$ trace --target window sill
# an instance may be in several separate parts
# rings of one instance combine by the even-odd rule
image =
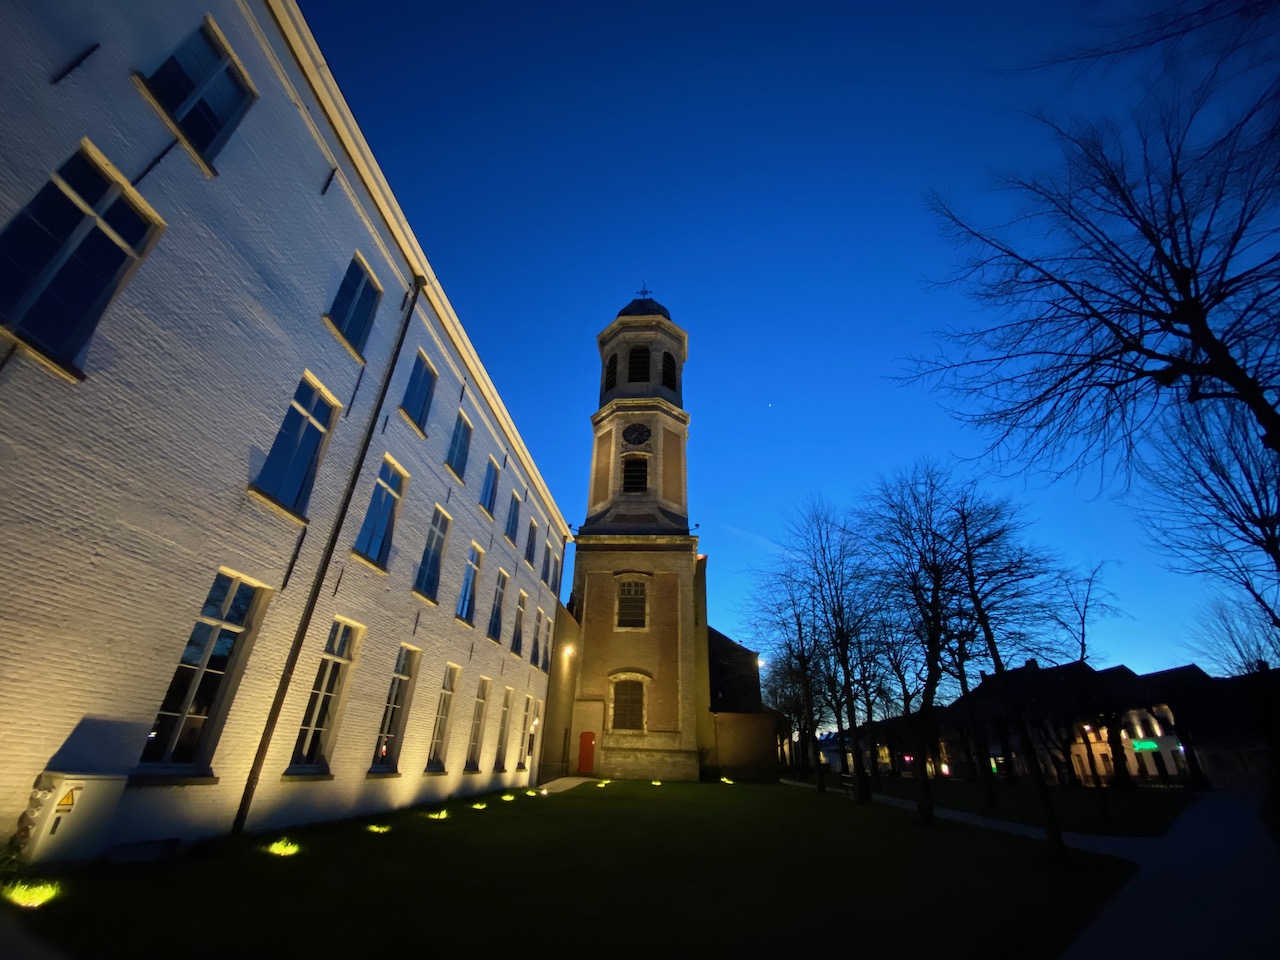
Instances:
[[[517,772],[521,772],[527,769],[525,764],[522,762],[517,764],[516,768],[515,768]]]
[[[281,777],[281,782],[333,781],[335,778],[332,773],[317,770],[311,771],[296,770],[292,772],[286,771]]]
[[[461,484],[465,486],[465,479],[457,471],[454,466],[446,461],[443,465],[449,473]]]
[[[437,600],[415,589],[411,589],[411,594],[420,600],[434,607],[440,606]]]
[[[83,382],[86,378],[84,371],[70,361],[60,360],[49,354],[34,342],[28,339],[17,329],[0,324],[0,338],[11,340],[15,347],[54,374],[74,384]]]
[[[426,777],[438,777],[447,775],[447,771],[442,764],[437,766],[428,766],[424,771],[423,775]]]
[[[461,616],[455,614],[455,620],[470,629],[475,629],[474,623]]]
[[[522,651],[518,649],[511,649],[510,653],[515,659],[523,661]]]
[[[193,161],[205,176],[210,179],[217,177],[218,173],[210,161],[206,159],[190,141],[174,119],[150,90],[145,76],[135,71],[130,75],[143,97],[157,113],[171,133],[187,152]]]
[[[332,320],[328,314],[323,314],[322,318],[326,326],[333,335],[344,347],[356,362],[363,367],[366,363],[366,360],[358,348],[352,344],[345,334]]]
[[[183,786],[217,785],[219,778],[211,774],[166,772],[158,770],[156,772],[146,771],[135,771],[129,774],[126,784],[128,788]]]
[[[499,637],[495,637],[491,635],[486,635],[488,639],[496,644],[501,644],[501,641]]]
[[[496,766],[492,769],[494,773],[501,773],[505,774],[507,772],[505,766]]]
[[[478,766],[470,765],[464,768],[463,773],[465,775],[479,775],[481,772]]]
[[[393,770],[384,770],[372,769],[366,773],[366,779],[394,779],[399,778],[403,775],[399,771]]]
[[[483,504],[478,505],[485,517],[487,517],[490,521],[494,521],[494,517],[491,508],[487,507]]]
[[[351,557],[358,560],[365,566],[379,574],[385,576],[388,572],[387,567],[378,564],[378,563],[355,550],[351,550]]]
[[[415,421],[405,409],[402,405],[398,410],[407,425],[423,440],[428,439],[428,435],[420,424]]]
[[[307,517],[281,502],[255,484],[249,484],[247,488],[248,495],[271,508],[282,516],[305,527],[309,522]]]

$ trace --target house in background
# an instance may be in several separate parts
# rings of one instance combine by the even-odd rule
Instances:
[[[7,542],[0,556],[0,731],[0,817],[30,860],[148,855],[200,837],[347,816],[535,782],[567,526],[343,100],[294,0],[137,0],[126,5],[70,0],[58,4],[0,4],[6,63],[0,85],[0,347],[0,521]]]

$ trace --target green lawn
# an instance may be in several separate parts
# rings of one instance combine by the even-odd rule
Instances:
[[[448,804],[446,819],[428,819],[426,809],[285,832],[301,849],[288,859],[270,856],[260,848],[274,836],[217,841],[166,864],[99,865],[55,874],[63,892],[39,910],[23,911],[2,903],[25,927],[77,957],[303,957],[424,956],[451,949],[484,956],[558,946],[574,957],[592,949],[610,958],[702,952],[756,956],[814,946],[847,943],[849,951],[892,951],[899,956],[943,956],[980,943],[984,956],[1054,958],[1132,873],[1129,863],[1073,853],[1053,863],[1039,842],[947,822],[919,825],[913,814],[882,805],[854,805],[838,790],[824,792],[787,785],[686,784],[619,781],[545,796],[484,797],[484,811],[460,800]],[[389,833],[368,832],[370,823],[389,826]]]

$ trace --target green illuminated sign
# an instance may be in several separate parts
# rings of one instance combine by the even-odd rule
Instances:
[[[1136,740],[1131,743],[1134,752],[1153,751],[1158,749],[1158,745],[1156,741],[1150,740]]]

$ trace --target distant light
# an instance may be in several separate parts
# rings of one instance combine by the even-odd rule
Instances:
[[[722,776],[720,779],[722,783],[728,784],[732,784],[735,782],[726,776]]]
[[[597,788],[602,788],[606,786],[607,785],[607,781],[601,781],[596,784]]]
[[[762,658],[757,658],[757,664],[758,668],[762,668],[766,666],[766,661]]]
[[[654,780],[650,783],[655,786],[661,786],[662,782],[659,780]]]
[[[514,795],[509,793],[502,795],[501,800],[504,801],[509,802],[515,799]]]
[[[300,846],[286,837],[282,837],[264,848],[267,852],[273,855],[283,857],[293,856],[300,851]]]
[[[1132,740],[1131,745],[1135,752],[1152,751],[1159,749],[1158,743],[1153,740]]]
[[[940,767],[941,773],[945,776],[950,774],[949,765],[945,763],[941,763]]]
[[[430,812],[426,815],[428,819],[441,820],[448,818],[448,810],[440,810],[438,811]]]
[[[23,909],[37,909],[59,894],[60,888],[56,882],[35,881],[31,882],[18,881],[0,888],[0,894],[6,900]]]
[[[538,795],[537,791],[533,789],[529,789],[525,791],[527,796],[534,797]]]
[[[476,802],[471,805],[471,808],[475,810],[483,810],[487,808],[487,803],[483,802]]]
[[[566,645],[562,651],[564,657],[567,658],[572,656],[575,651],[573,645]]]
[[[384,834],[390,832],[391,827],[387,825],[371,824],[366,826],[366,830],[371,833],[378,834]]]
[[[547,788],[543,787],[539,792],[542,796],[544,796],[548,795],[548,791]]]

